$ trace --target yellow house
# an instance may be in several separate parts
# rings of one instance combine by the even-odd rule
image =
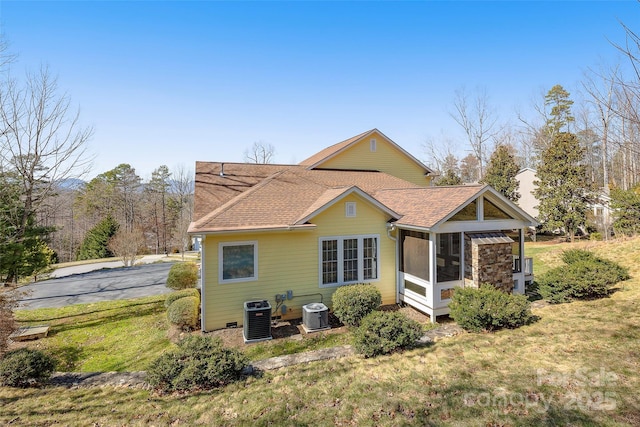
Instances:
[[[536,223],[532,217],[490,187],[479,185],[444,187],[430,187],[431,170],[375,128],[327,148],[297,165],[287,165],[196,162],[195,216],[188,232],[202,238],[201,290],[202,294],[202,331],[243,325],[244,302],[268,300],[272,308],[272,315],[285,319],[302,317],[302,306],[319,301],[331,307],[331,295],[338,286],[354,283],[369,283],[380,290],[384,304],[407,303],[430,315],[433,322],[437,315],[447,314],[451,290],[457,286],[475,286],[488,281],[508,291],[524,293],[525,272],[523,236],[523,230]]]

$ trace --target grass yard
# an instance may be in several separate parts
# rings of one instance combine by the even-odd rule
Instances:
[[[16,316],[22,325],[35,325],[46,324],[52,326],[46,339],[24,343],[30,347],[47,351],[59,360],[58,370],[91,372],[98,371],[134,371],[145,370],[150,362],[171,345],[167,337],[168,328],[164,303],[166,294],[132,300],[122,300],[90,304],[81,304],[60,308],[49,308],[17,311]]]
[[[437,342],[428,347],[386,357],[367,359],[353,357],[290,367],[264,373],[216,391],[186,395],[159,395],[148,391],[117,388],[62,389],[18,389],[0,388],[0,424],[12,422],[21,425],[211,425],[381,425],[510,426],[535,425],[616,426],[640,425],[640,266],[640,238],[618,242],[578,243],[570,247],[588,247],[604,257],[617,261],[630,268],[632,278],[606,299],[543,307],[534,311],[541,320],[527,327],[490,334],[464,334]],[[557,265],[560,251],[570,245],[527,244],[527,254],[534,255],[536,272]],[[131,340],[126,334],[121,340]]]

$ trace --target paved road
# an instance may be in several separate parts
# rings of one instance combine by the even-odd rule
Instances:
[[[127,268],[113,268],[74,274],[34,283],[18,289],[29,292],[21,299],[20,308],[27,309],[50,307],[60,307],[75,304],[134,298],[171,292],[165,285],[168,273],[173,263],[164,262],[155,264],[139,265]]]

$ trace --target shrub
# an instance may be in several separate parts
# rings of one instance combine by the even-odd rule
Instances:
[[[364,284],[356,284],[354,285],[342,286],[335,291],[332,297],[333,312],[341,322],[350,327],[357,327],[364,317],[381,305],[381,295],[379,290],[372,285]]]
[[[198,298],[200,301],[200,290],[193,288],[188,288],[190,289],[185,289],[174,292],[168,294],[165,300],[165,307],[167,308],[175,301],[182,298],[192,296]]]
[[[198,277],[198,267],[196,263],[192,262],[180,262],[173,265],[170,270],[167,279],[166,286],[172,289],[177,290],[189,288],[194,288],[196,285]]]
[[[530,304],[525,295],[517,295],[505,293],[489,284],[484,284],[479,288],[464,288],[456,289],[449,305],[451,317],[465,330],[477,332],[485,330],[490,331],[502,328],[515,328],[531,322],[533,318],[530,309]]]
[[[183,328],[196,329],[198,325],[199,311],[199,299],[193,296],[187,296],[189,297],[184,297],[172,302],[167,311],[168,320],[173,324]]]
[[[553,303],[569,302],[575,299],[590,299],[606,297],[609,293],[612,285],[629,278],[628,270],[614,262],[601,258],[590,252],[576,249],[563,252],[562,259],[567,265],[554,268],[536,279],[540,286],[540,292],[544,298]]]
[[[189,336],[178,344],[178,350],[165,353],[152,362],[147,372],[147,382],[153,386],[165,390],[182,390],[209,389],[223,386],[239,379],[243,370],[248,365],[248,359],[240,351],[223,347],[221,339],[202,336]]]
[[[38,350],[34,350],[26,348],[22,348],[7,353],[0,362],[0,385],[15,387],[25,387],[45,382],[49,379],[55,368],[55,361],[48,355]]]
[[[359,327],[354,334],[354,346],[358,352],[362,354],[366,357],[373,357],[378,355],[387,354],[397,350],[413,346],[422,334],[422,328],[420,324],[398,312],[392,312],[374,311],[363,318]]]

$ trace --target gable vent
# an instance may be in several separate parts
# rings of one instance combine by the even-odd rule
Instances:
[[[345,213],[346,217],[356,217],[356,203],[354,202],[346,202],[345,205]]]
[[[377,146],[377,144],[376,139],[371,139],[370,142],[370,151],[372,152],[376,152]]]

